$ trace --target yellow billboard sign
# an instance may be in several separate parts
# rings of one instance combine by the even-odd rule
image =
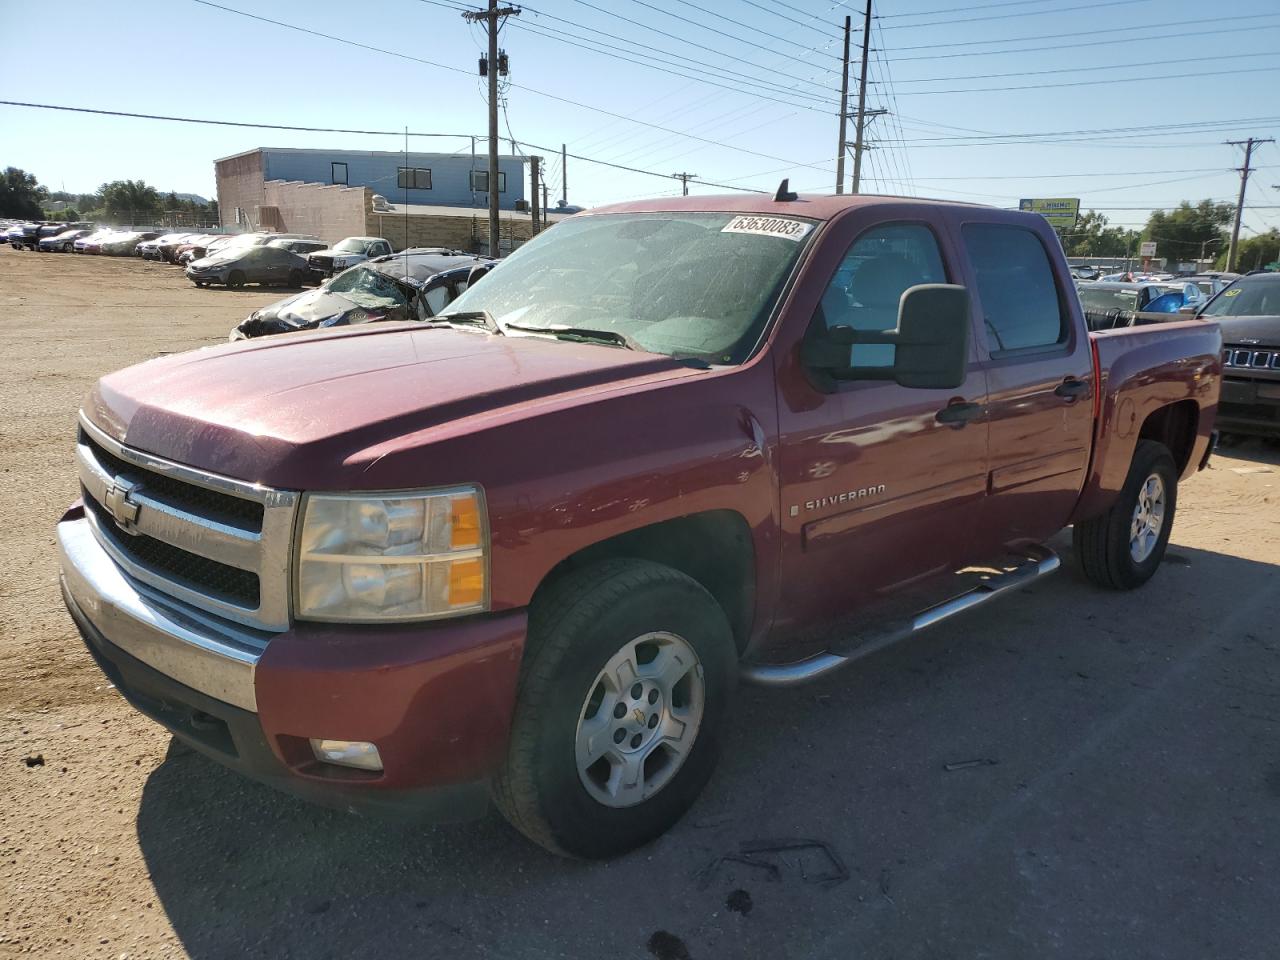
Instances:
[[[1019,204],[1019,210],[1037,213],[1045,217],[1051,226],[1069,228],[1075,226],[1078,218],[1080,202],[1078,198],[1050,198],[1046,199],[1020,199]]]

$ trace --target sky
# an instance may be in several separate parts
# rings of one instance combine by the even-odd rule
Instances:
[[[1244,151],[1223,141],[1280,136],[1280,7],[1272,0],[1218,0],[1209,18],[1201,0],[875,0],[866,107],[888,111],[868,122],[862,190],[1015,206],[1022,197],[1077,197],[1117,225],[1142,226],[1151,208],[1208,198],[1234,203]],[[0,166],[23,167],[51,189],[89,192],[108,180],[141,178],[160,189],[214,196],[214,159],[259,146],[399,150],[410,131],[412,150],[468,153],[487,129],[485,91],[476,69],[485,34],[460,15],[468,0],[217,0],[42,0],[0,0],[0,36],[8,40],[0,100],[250,123],[363,130],[373,133],[312,133],[146,120],[0,105]],[[863,0],[539,0],[506,20],[499,39],[511,62],[500,130],[545,157],[553,199],[566,172],[568,202],[588,207],[619,200],[680,193],[676,172],[698,174],[690,193],[725,193],[727,188],[775,190],[782,176],[804,192],[834,192],[844,16],[854,19],[850,111],[856,108]],[[1255,150],[1244,223],[1246,235],[1280,225],[1280,147],[1266,143]],[[554,153],[563,142],[571,155],[564,172]]]

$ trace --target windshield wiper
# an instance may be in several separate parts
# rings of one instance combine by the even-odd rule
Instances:
[[[546,334],[559,339],[577,342],[592,342],[618,346],[638,352],[649,352],[632,337],[619,331],[611,330],[597,330],[588,328],[561,326],[536,326],[508,323],[505,328],[526,332]]]
[[[487,310],[475,310],[471,311],[462,311],[440,315],[431,318],[432,322],[451,322],[456,321],[468,323],[480,322],[488,331],[502,335],[504,331],[493,316]]]

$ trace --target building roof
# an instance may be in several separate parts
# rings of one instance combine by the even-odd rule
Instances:
[[[259,153],[288,154],[304,154],[338,158],[345,157],[381,157],[405,159],[406,151],[369,151],[320,148],[281,148],[260,146],[231,155],[215,159],[215,163]],[[468,157],[468,153],[408,151],[409,160],[421,158],[459,159]],[[499,161],[524,161],[525,157],[513,155],[499,155]],[[487,152],[479,151],[475,155],[478,164],[487,164]]]
[[[411,204],[394,204],[389,199],[386,210],[369,209],[371,214],[378,214],[390,218],[406,216],[406,210],[409,216],[472,216],[482,219],[488,219],[488,205],[474,207],[439,205]],[[499,219],[506,221],[531,220],[531,212],[508,209],[499,209]],[[572,215],[551,210],[545,214],[545,222],[557,222]]]

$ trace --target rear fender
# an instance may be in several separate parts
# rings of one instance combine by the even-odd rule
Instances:
[[[1094,431],[1094,447],[1089,474],[1070,522],[1088,519],[1107,510],[1120,493],[1139,440],[1148,436],[1179,447],[1174,451],[1183,480],[1195,471],[1210,443],[1220,390],[1222,337],[1217,324],[1198,319],[1091,334],[1098,362],[1099,406]],[[1177,410],[1161,411],[1179,404]],[[1189,440],[1182,432],[1192,430]]]

